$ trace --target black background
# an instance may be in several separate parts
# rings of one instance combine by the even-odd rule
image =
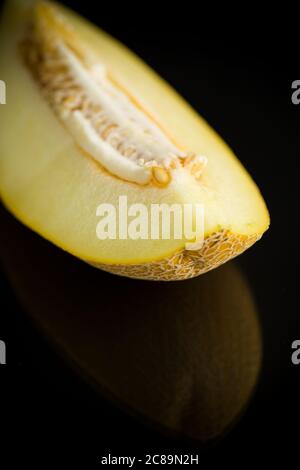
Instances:
[[[288,459],[299,445],[298,433],[293,431],[300,419],[299,384],[300,367],[291,363],[291,342],[300,338],[300,323],[298,306],[291,301],[294,292],[290,286],[298,249],[297,168],[300,147],[299,142],[300,107],[291,103],[291,83],[299,77],[299,62],[296,41],[297,26],[291,19],[297,15],[291,13],[287,21],[276,21],[270,11],[265,18],[260,10],[253,11],[246,5],[227,19],[215,4],[209,14],[191,4],[171,7],[165,14],[158,5],[142,4],[136,7],[128,5],[98,5],[94,2],[64,2],[122,41],[140,56],[176,89],[217,131],[232,148],[255,179],[265,198],[271,214],[271,229],[255,247],[239,258],[238,262],[250,283],[259,309],[262,327],[264,353],[262,374],[255,395],[242,419],[223,439],[200,453],[203,461],[227,458],[232,462],[253,459],[283,455]],[[96,462],[96,457],[109,451],[118,455],[130,455],[145,452],[198,452],[197,444],[164,437],[103,399],[71,370],[41,336],[24,312],[3,270],[1,278],[1,299],[0,336],[7,343],[7,366],[0,366],[1,394],[0,404],[1,444],[5,437],[12,450],[5,444],[0,452],[0,460],[5,449],[9,451],[11,461],[16,458],[29,462],[41,455],[42,462],[50,459],[58,463],[82,460],[86,464]],[[3,220],[11,218],[2,208]]]

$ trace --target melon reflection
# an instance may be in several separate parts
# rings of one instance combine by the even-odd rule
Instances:
[[[84,378],[97,385],[100,392],[116,399],[118,403],[164,429],[203,441],[218,437],[240,416],[251,396],[259,374],[261,359],[261,335],[255,307],[248,285],[235,265],[230,263],[201,277],[186,281],[167,283],[140,281],[114,276],[95,269],[62,252],[21,225],[2,209],[1,213],[1,256],[8,276],[23,305],[47,336],[79,370]]]

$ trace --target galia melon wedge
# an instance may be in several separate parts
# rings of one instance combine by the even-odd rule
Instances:
[[[6,82],[7,104],[0,107],[0,189],[3,202],[21,221],[46,238],[72,254],[102,269],[122,275],[147,279],[168,280],[189,278],[210,270],[242,252],[260,238],[269,225],[269,215],[258,188],[225,144],[191,108],[164,82],[138,58],[115,40],[56,3],[16,0],[11,0],[7,5],[1,26],[0,51],[0,77]],[[204,243],[198,243],[196,231],[194,241],[184,233],[167,237],[121,236],[99,239],[97,229],[99,218],[98,206],[105,203],[117,209],[121,197],[125,197],[128,207],[135,208],[141,205],[151,212],[153,205],[170,207],[202,204],[204,212]],[[189,221],[195,228],[196,216],[192,210]]]

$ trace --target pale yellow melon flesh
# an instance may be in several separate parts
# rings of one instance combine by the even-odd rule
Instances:
[[[142,187],[116,178],[84,155],[47,103],[21,59],[18,47],[28,23],[31,13],[28,2],[15,0],[8,3],[1,26],[0,49],[0,76],[7,84],[7,104],[0,106],[0,191],[3,202],[21,221],[46,238],[67,251],[92,264],[118,274],[150,279],[181,279],[192,277],[215,267],[240,253],[262,236],[269,224],[269,215],[262,197],[254,182],[226,145],[204,121],[161,79],[139,59],[121,44],[63,7],[56,5],[84,43],[90,44],[102,63],[116,79],[167,131],[181,147],[207,157],[208,161],[201,184],[188,176],[174,180],[164,189],[151,186]],[[96,236],[96,208],[102,201],[117,205],[119,195],[126,195],[129,203],[142,203],[148,206],[152,203],[203,203],[205,208],[205,232],[206,240],[203,248],[196,253],[185,250],[185,240],[99,240]]]

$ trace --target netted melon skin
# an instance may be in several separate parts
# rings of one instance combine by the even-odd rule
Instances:
[[[242,253],[246,250],[262,237],[262,234],[255,234],[248,236],[233,234],[226,230],[222,230],[214,233],[205,239],[203,246],[200,251],[194,251],[182,250],[173,254],[172,256],[156,261],[146,263],[125,265],[119,264],[108,264],[88,262],[93,266],[108,272],[122,276],[138,279],[158,281],[169,281],[190,279],[205,273],[221,265]]]

